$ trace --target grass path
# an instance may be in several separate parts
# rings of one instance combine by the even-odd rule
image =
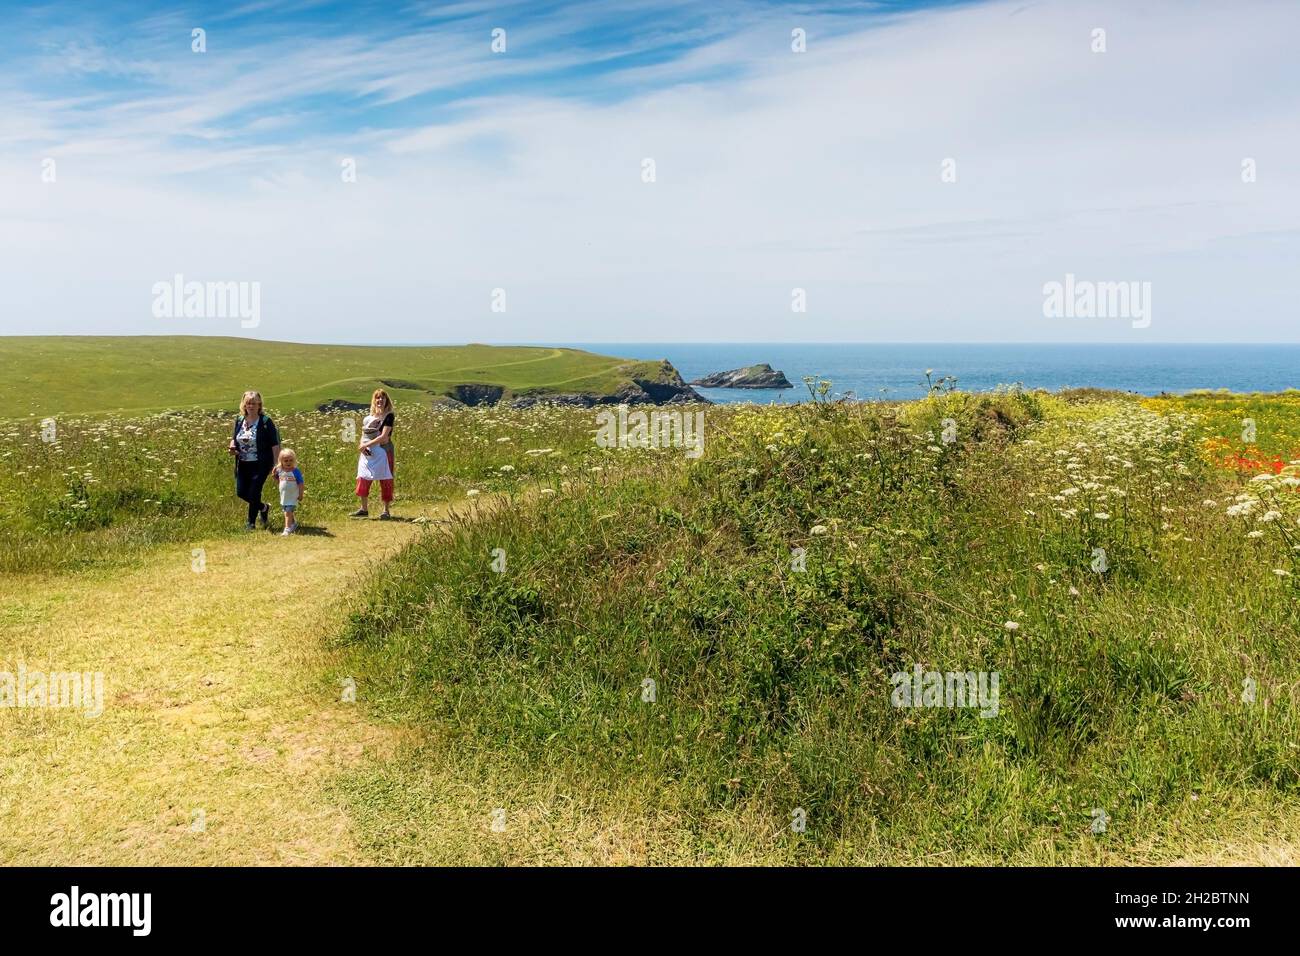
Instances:
[[[29,669],[104,672],[104,712],[94,719],[72,709],[0,708],[0,864],[325,864],[361,862],[345,812],[323,799],[323,783],[332,775],[365,759],[382,759],[396,748],[403,731],[370,723],[323,677],[334,661],[321,640],[371,563],[398,548],[430,524],[328,519],[328,529],[284,539],[267,531],[203,542],[206,570],[194,572],[190,545],[155,552],[125,571],[25,579],[9,577],[0,611],[0,670],[16,671],[19,660]],[[400,512],[437,518],[438,512],[402,503]]]

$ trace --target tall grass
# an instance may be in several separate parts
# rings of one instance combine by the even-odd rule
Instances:
[[[340,635],[367,706],[419,727],[421,743],[384,770],[349,778],[342,789],[380,859],[421,859],[411,817],[448,778],[417,773],[423,761],[450,760],[484,788],[507,779],[559,795],[590,818],[636,819],[647,859],[733,859],[736,846],[758,848],[745,858],[831,861],[1141,859],[1205,844],[1236,818],[1296,808],[1300,754],[1297,582],[1300,578],[1300,468],[1286,465],[1300,417],[1292,395],[1140,399],[1089,391],[1052,396],[1013,389],[978,397],[939,389],[922,402],[709,408],[705,456],[596,448],[594,413],[576,409],[434,411],[414,404],[398,407],[398,507],[480,492],[503,505],[412,547],[384,566]],[[32,422],[0,427],[0,573],[64,570],[124,561],[146,547],[242,531],[242,506],[233,496],[226,416],[187,413],[136,418],[60,418],[53,442]],[[275,415],[308,480],[304,525],[329,526],[351,507],[356,450],[340,414]],[[920,670],[999,675],[997,715],[972,707],[894,707],[894,676]],[[795,811],[806,813],[806,831],[791,830]],[[1258,423],[1246,442],[1242,418]]]
[[[986,397],[944,392],[906,405],[825,403],[730,412],[713,418],[706,457],[649,456],[635,478],[595,482],[456,528],[449,539],[416,545],[386,569],[372,602],[353,616],[344,632],[373,704],[429,727],[453,752],[543,779],[586,803],[632,805],[645,820],[670,820],[709,856],[721,821],[800,859],[869,859],[894,846],[892,859],[1004,859],[1102,844],[1123,853],[1175,830],[1193,844],[1216,826],[1194,809],[1295,798],[1300,772],[1296,699],[1297,610],[1284,539],[1255,535],[1226,510],[1242,479],[1207,462],[1197,420],[1106,395],[1064,399],[1013,391]],[[924,671],[997,672],[1002,693],[996,717],[959,707],[902,708],[891,705],[891,677],[919,665]],[[806,813],[807,831],[792,833],[792,813]]]

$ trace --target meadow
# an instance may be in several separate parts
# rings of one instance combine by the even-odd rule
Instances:
[[[511,862],[1133,863],[1217,859],[1227,847],[1295,845],[1300,817],[1300,623],[1295,590],[1300,571],[1300,403],[1293,394],[1144,399],[1102,392],[969,394],[938,388],[919,402],[836,403],[814,387],[813,400],[793,407],[708,407],[706,452],[596,448],[594,410],[398,408],[399,501],[492,503],[416,539],[365,576],[365,587],[322,632],[332,655],[320,685],[355,679],[369,720],[404,730],[400,751],[333,775],[327,795],[351,820],[367,860],[384,863]],[[225,452],[227,417],[197,411],[136,416],[62,416],[50,441],[34,419],[0,429],[0,573],[65,574],[129,564],[163,543],[242,535]],[[304,526],[329,529],[349,508],[355,455],[346,413],[292,412],[276,416],[308,479]],[[898,703],[896,676],[920,673],[998,675],[996,712],[939,698]]]
[[[240,396],[247,388],[258,388],[274,412],[306,411],[335,400],[367,404],[374,388],[385,387],[394,400],[423,403],[461,383],[494,383],[521,394],[590,391],[610,394],[633,374],[654,373],[655,363],[637,362],[570,349],[476,345],[432,347],[336,346],[199,336],[67,337],[7,336],[0,352],[0,419],[34,416],[171,412],[179,410],[236,410]]]
[[[60,416],[51,427],[33,420],[0,424],[0,573],[65,570],[121,563],[156,545],[230,533],[241,527],[241,504],[235,499],[231,457],[226,452],[233,416],[191,411],[144,416]],[[531,481],[560,479],[599,465],[586,417],[546,406],[517,410],[455,410],[398,402],[394,441],[401,474],[401,500],[438,503],[481,492],[508,493]],[[301,516],[305,529],[323,528],[355,507],[354,487],[360,417],[356,412],[279,412],[268,406],[280,430],[284,446],[297,451],[308,490]],[[264,499],[274,500],[269,485]]]

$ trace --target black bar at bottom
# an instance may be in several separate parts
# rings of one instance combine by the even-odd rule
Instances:
[[[964,939],[1014,938],[1020,932],[1048,931],[1053,941],[1132,938],[1188,940],[1193,935],[1222,945],[1262,930],[1271,935],[1295,925],[1297,877],[1293,869],[517,869],[173,869],[16,868],[0,870],[0,917],[7,943],[75,934],[81,939],[243,941],[375,945],[377,932],[419,926],[485,940],[528,931],[538,943],[545,937],[613,942],[626,932],[659,934],[685,918],[730,940],[764,934],[786,920],[822,935],[832,930],[862,934],[918,931],[942,946]]]

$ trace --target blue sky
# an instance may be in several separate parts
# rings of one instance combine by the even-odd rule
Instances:
[[[174,130],[170,142],[179,149],[218,135],[228,145],[274,146],[321,137],[343,138],[380,130],[415,128],[460,117],[488,98],[523,94],[610,105],[669,86],[731,83],[747,75],[758,47],[736,48],[728,55],[693,58],[698,51],[722,50],[735,35],[767,22],[816,23],[827,29],[856,29],[916,10],[955,5],[948,0],[879,0],[865,3],[689,2],[453,2],[399,3],[253,0],[247,3],[181,5],[149,2],[57,3],[17,7],[0,42],[8,86],[57,105],[71,125],[95,127],[97,112],[160,104],[165,108],[239,87],[243,98],[216,99],[202,115]],[[251,81],[281,59],[300,65],[284,83],[255,88]],[[788,54],[790,39],[783,30],[770,30],[764,40],[770,55]],[[191,43],[194,27],[206,31],[207,55],[196,57]],[[489,39],[496,28],[506,30],[504,56],[492,52]]]
[[[1300,249],[1300,71],[1292,51],[1300,7],[1268,2],[820,3],[324,3],[267,1],[225,5],[51,3],[7,8],[0,40],[0,333],[231,334],[310,341],[1298,341],[1296,256]],[[1068,273],[1100,282],[1150,282],[1152,323],[1044,317],[1042,287]],[[158,319],[151,311],[153,284],[180,274],[191,280],[259,283],[263,308],[255,330],[223,317]],[[794,288],[806,291],[807,313],[791,312]],[[206,31],[206,53],[192,52],[192,29]],[[490,49],[495,28],[506,30],[506,51]],[[806,52],[791,50],[794,29],[806,32]]]

